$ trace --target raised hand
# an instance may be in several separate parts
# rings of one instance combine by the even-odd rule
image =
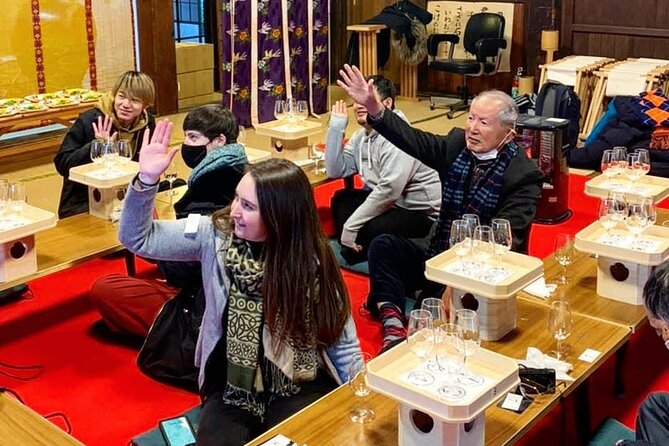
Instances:
[[[113,121],[111,117],[107,115],[103,116],[105,117],[99,116],[97,119],[97,126],[95,121],[92,125],[94,132],[95,137],[102,140],[107,141],[112,141],[116,139],[117,133],[111,133],[113,128]]]
[[[139,158],[139,171],[140,179],[143,183],[150,184],[157,183],[163,173],[168,167],[179,150],[179,147],[169,148],[169,143],[173,126],[169,120],[165,119],[158,122],[152,135],[149,141],[149,132],[145,132]]]
[[[378,98],[372,80],[367,81],[363,75],[357,67],[346,64],[339,72],[341,78],[336,81],[347,93],[352,98],[367,109],[368,113],[375,117],[383,110],[384,106]]]
[[[347,108],[345,101],[341,100],[337,100],[333,106],[332,107],[331,115],[334,116],[342,117],[346,118],[348,117],[348,113]]]

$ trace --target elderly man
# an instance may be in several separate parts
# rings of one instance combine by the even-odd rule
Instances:
[[[422,296],[437,295],[442,288],[424,278],[425,260],[448,249],[451,223],[466,213],[478,214],[482,224],[489,224],[493,218],[504,218],[510,221],[513,234],[513,250],[526,252],[530,226],[541,190],[543,176],[535,163],[528,159],[513,141],[518,110],[514,102],[508,95],[498,91],[480,93],[472,102],[464,130],[455,127],[447,136],[433,134],[415,129],[392,113],[388,113],[374,93],[373,87],[355,66],[346,66],[340,71],[341,79],[337,81],[355,101],[365,106],[368,112],[368,124],[396,146],[438,172],[442,183],[442,204],[435,231],[426,250],[405,238],[391,235],[378,236],[372,243],[368,252],[371,286],[367,304],[368,309],[379,316],[383,324],[383,349],[387,348],[406,336],[403,321],[403,311],[406,295],[422,289]]]
[[[331,207],[338,236],[343,247],[342,256],[350,263],[356,263],[367,259],[367,251],[372,239],[381,234],[396,234],[414,238],[424,238],[428,236],[433,223],[438,214],[441,197],[441,186],[436,172],[400,150],[367,125],[367,112],[363,105],[356,102],[353,107],[356,121],[362,127],[353,134],[347,144],[343,145],[343,140],[348,121],[348,114],[345,102],[340,100],[334,104],[329,124],[325,157],[327,173],[330,178],[346,177],[359,172],[366,186],[362,189],[344,189],[336,192],[331,202]],[[395,108],[395,86],[387,79],[379,75],[366,78],[373,81],[375,91],[384,107],[406,120],[404,114]]]
[[[616,444],[630,446],[655,446],[666,445],[669,440],[669,392],[657,392],[650,394],[640,406],[636,422],[636,441],[623,441]],[[654,328],[665,345],[669,350],[669,261],[656,267],[644,288],[644,302],[650,325]]]

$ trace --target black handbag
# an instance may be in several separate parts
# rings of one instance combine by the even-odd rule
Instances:
[[[195,289],[184,289],[164,304],[152,325],[137,358],[137,365],[143,373],[157,380],[194,392],[198,392],[198,378],[199,370],[194,364],[195,348],[202,319],[202,311],[203,305],[198,305],[198,299],[204,300],[204,295],[202,287]]]

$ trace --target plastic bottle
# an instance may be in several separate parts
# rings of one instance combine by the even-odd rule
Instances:
[[[521,75],[522,77],[523,68],[519,66],[516,73],[513,78],[512,84],[511,93],[512,98],[517,98],[519,95],[519,82]]]

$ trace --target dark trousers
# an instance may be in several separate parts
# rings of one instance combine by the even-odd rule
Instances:
[[[636,441],[627,441],[623,443],[624,445],[645,446],[654,446],[665,445],[669,440],[669,393],[665,392],[656,392],[650,394],[643,402],[640,406],[636,422]]]
[[[443,285],[437,284],[426,279],[424,274],[426,257],[424,248],[405,237],[385,234],[375,238],[371,244],[368,254],[370,279],[370,292],[368,296],[367,309],[378,316],[378,303],[385,302],[390,302],[394,304],[404,313],[406,302],[406,297],[414,295],[416,291],[421,291],[419,299],[430,297],[439,297],[443,291]]]
[[[359,231],[356,241],[363,248],[363,252],[367,251],[373,239],[382,234],[394,234],[412,238],[424,238],[429,234],[433,221],[425,212],[413,211],[396,206],[367,222]],[[336,192],[331,201],[331,207],[337,238],[340,238],[345,223],[355,211],[367,198],[371,191],[359,189],[343,189]]]
[[[240,446],[245,444],[298,411],[317,400],[337,387],[336,382],[325,373],[319,372],[318,377],[313,381],[300,383],[300,392],[294,396],[280,398],[272,402],[266,410],[265,421],[261,422],[259,418],[238,407],[225,404],[222,400],[222,392],[216,392],[206,399],[202,408],[197,435],[197,446]]]

